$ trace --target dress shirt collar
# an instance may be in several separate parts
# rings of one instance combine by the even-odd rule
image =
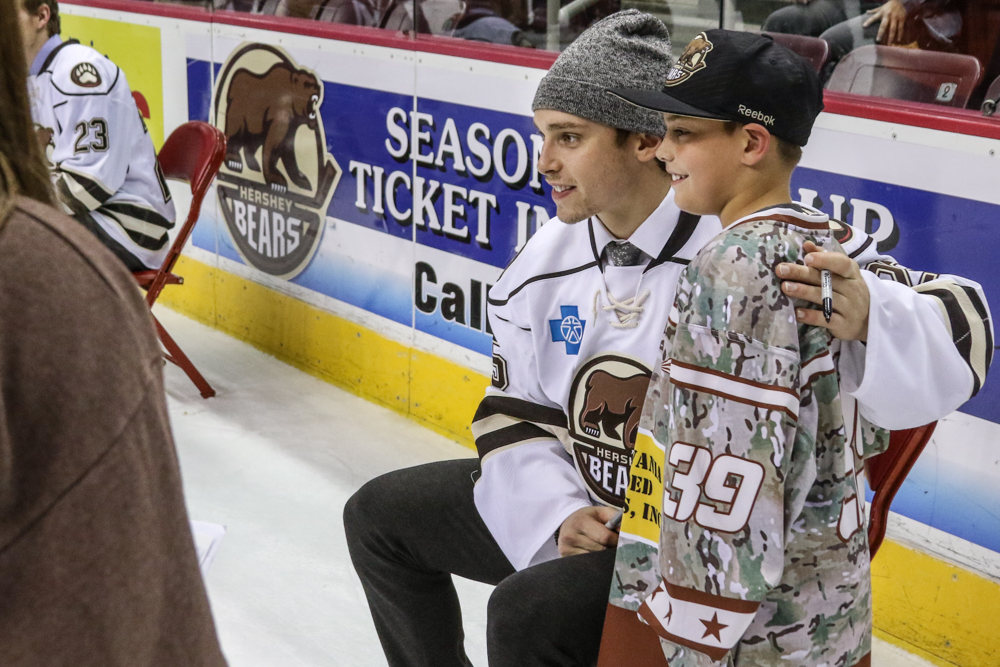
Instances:
[[[646,264],[658,256],[677,225],[677,210],[673,203],[674,194],[672,189],[660,204],[629,238],[625,239],[640,249],[644,254],[641,263]],[[593,220],[594,239],[598,253],[602,253],[607,244],[618,239],[608,230],[598,217],[594,215]]]
[[[49,38],[44,44],[32,63],[29,72],[30,76],[36,76],[41,72],[42,68],[52,51],[58,47],[62,43],[61,36],[57,34]]]

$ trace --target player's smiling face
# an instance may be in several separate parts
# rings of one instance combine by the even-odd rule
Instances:
[[[552,198],[556,205],[558,218],[565,223],[575,223],[605,212],[616,211],[633,199],[633,190],[640,181],[634,174],[645,166],[635,158],[629,144],[619,145],[617,131],[613,128],[562,112],[553,110],[537,110],[534,115],[534,122],[544,141],[537,167],[552,187]]]
[[[737,180],[743,149],[739,133],[728,131],[724,122],[683,116],[665,115],[667,130],[665,138],[657,151],[657,158],[663,161],[671,177],[677,206],[683,210],[700,215],[718,215],[732,198],[732,189]]]

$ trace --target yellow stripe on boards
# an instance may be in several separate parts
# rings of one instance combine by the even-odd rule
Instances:
[[[1000,662],[1000,585],[970,572],[887,540],[883,544],[872,564],[872,578],[874,605],[874,625],[880,637],[911,651],[916,647],[922,656],[939,665],[956,665],[960,667],[996,667]]]
[[[220,329],[311,374],[385,406],[467,446],[474,447],[469,425],[489,379],[444,359],[412,349],[347,320],[234,275],[182,256],[175,272],[185,278],[185,285],[165,287],[160,302],[199,321]],[[943,667],[997,667],[1000,663],[1000,584],[886,540],[872,565],[875,635]],[[649,477],[654,495],[662,493],[662,481]],[[637,451],[645,451],[656,446],[639,438]]]
[[[232,335],[302,370],[414,419],[423,425],[470,448],[475,447],[469,426],[490,379],[462,366],[393,341],[366,328],[291,297],[182,255],[174,271],[185,279],[184,286],[166,286],[158,302]]]

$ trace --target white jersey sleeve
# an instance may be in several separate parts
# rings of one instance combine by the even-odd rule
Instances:
[[[565,428],[566,418],[561,408],[548,400],[538,382],[537,362],[530,333],[506,317],[513,317],[513,309],[491,307],[488,314],[494,335],[494,359],[493,382],[477,413],[473,428],[482,462],[482,474],[475,487],[474,494],[477,509],[504,553],[517,571],[559,556],[553,535],[565,519],[576,510],[592,505],[587,491],[563,445],[550,429]]]
[[[992,361],[994,341],[993,327],[985,294],[978,283],[958,276],[912,270],[901,266],[890,257],[876,252],[870,238],[847,239],[845,250],[859,263],[871,297],[867,344],[853,341],[843,343],[840,364],[843,391],[858,400],[860,413],[870,422],[887,429],[913,428],[940,419],[955,410],[979,391]]]

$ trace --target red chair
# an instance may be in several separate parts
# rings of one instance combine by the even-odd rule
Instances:
[[[917,428],[892,432],[888,449],[884,453],[867,459],[865,464],[868,483],[874,494],[871,504],[868,531],[870,558],[874,558],[885,536],[890,504],[922,451],[933,435],[937,422]]]
[[[885,452],[865,460],[869,486],[874,492],[869,521],[868,533],[870,557],[874,558],[885,536],[890,504],[920,454],[930,439],[936,426],[935,422],[918,428],[891,432],[890,444]],[[639,620],[637,614],[609,604],[607,609],[597,667],[619,667],[624,664],[633,667],[668,667],[658,636],[652,628]]]
[[[226,151],[226,138],[220,130],[204,122],[192,121],[182,125],[172,132],[158,154],[158,160],[165,178],[185,181],[191,186],[192,200],[188,215],[169,250],[163,263],[158,270],[149,270],[132,273],[140,285],[146,291],[146,302],[151,309],[165,285],[183,285],[183,278],[171,273],[198,219],[203,199],[220,168]],[[166,350],[165,358],[180,367],[194,383],[204,398],[212,397],[216,393],[190,360],[154,316],[154,322],[161,342]]]
[[[815,71],[820,72],[823,66],[828,61],[830,51],[829,43],[820,38],[802,35],[779,33],[765,32],[761,34],[769,36],[777,43],[789,49],[809,61]]]
[[[998,76],[990,85],[985,95],[981,108],[982,114],[986,116],[993,116],[1000,105],[1000,76]]]
[[[867,45],[850,52],[836,66],[827,85],[828,90],[960,108],[964,108],[981,76],[982,67],[978,59],[968,55],[875,45]]]

